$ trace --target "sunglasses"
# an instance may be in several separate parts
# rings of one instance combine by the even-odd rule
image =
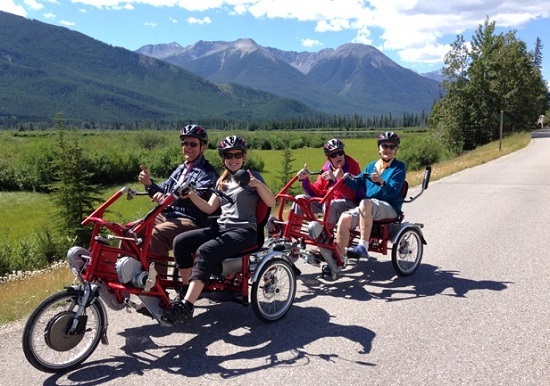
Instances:
[[[330,153],[329,156],[331,158],[335,158],[341,156],[343,156],[345,154],[344,151],[338,151],[336,152]]]
[[[225,160],[229,160],[234,158],[237,159],[242,159],[244,154],[241,152],[237,153],[225,153],[223,156]]]
[[[382,144],[381,143],[381,147],[384,149],[387,149],[394,150],[398,147],[396,145]]]
[[[199,146],[199,143],[195,142],[190,142],[184,141],[186,142],[182,142],[182,146],[186,147],[190,147],[194,148]]]

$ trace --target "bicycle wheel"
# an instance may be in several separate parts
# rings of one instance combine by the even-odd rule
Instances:
[[[31,365],[41,371],[55,373],[69,370],[79,365],[91,355],[98,345],[106,327],[106,317],[105,310],[98,299],[86,309],[79,321],[78,326],[74,334],[67,333],[73,322],[79,299],[82,293],[73,289],[67,289],[51,296],[42,302],[32,313],[26,323],[23,334],[22,343],[25,356]]]
[[[410,227],[401,233],[392,247],[392,265],[397,273],[402,276],[407,276],[413,274],[419,266],[423,255],[423,240],[418,229]]]
[[[258,278],[252,285],[251,290],[251,299],[253,309],[258,318],[264,322],[273,322],[283,317],[289,310],[293,302],[296,291],[296,279],[295,274],[290,264],[285,260],[281,258],[274,258],[266,263],[261,269],[259,273]]]

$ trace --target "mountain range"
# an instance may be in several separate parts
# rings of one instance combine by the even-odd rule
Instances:
[[[60,111],[67,120],[84,122],[195,121],[208,118],[235,120],[260,120],[313,119],[331,114],[357,114],[366,117],[379,114],[428,113],[439,94],[438,82],[399,66],[373,47],[359,44],[347,44],[335,49],[325,49],[318,52],[295,52],[260,46],[250,39],[242,39],[232,42],[199,42],[185,48],[176,43],[147,45],[134,52],[109,45],[74,31],[0,11],[0,127],[3,120],[50,121]]]
[[[300,117],[305,119],[319,117],[322,113],[297,101],[236,84],[225,84],[211,82],[177,66],[121,48],[112,46],[71,30],[0,11],[0,128],[3,122],[22,121],[51,121],[60,112],[66,121],[95,123],[101,122],[175,121],[179,120],[196,122],[205,119],[253,120],[272,119],[283,120]]]
[[[183,48],[177,43],[146,45],[135,51],[181,67],[211,81],[226,83],[236,83],[300,101],[315,109],[334,114],[353,114],[368,115],[394,113],[395,114],[429,112],[433,104],[439,97],[439,82],[401,67],[375,48],[367,45],[348,43],[334,49],[324,49],[317,52],[303,52],[285,51],[274,48],[261,46],[251,39],[240,39],[231,42],[219,41],[208,42],[203,40]]]

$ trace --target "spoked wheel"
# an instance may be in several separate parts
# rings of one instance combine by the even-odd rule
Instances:
[[[58,372],[67,371],[77,366],[89,357],[99,344],[106,324],[106,317],[104,309],[98,300],[88,307],[80,318],[75,332],[70,334],[68,332],[72,325],[78,305],[79,291],[71,290],[65,290],[51,296],[45,300],[36,308],[27,321],[24,331],[22,342],[24,354],[31,365],[44,372]]]
[[[395,270],[399,275],[406,276],[410,275],[416,271],[420,264],[423,253],[423,242],[419,231],[415,228],[408,228],[403,232],[401,233],[392,247],[392,264]]]
[[[281,258],[275,258],[266,263],[261,269],[259,273],[258,278],[252,285],[251,292],[251,298],[253,310],[259,319],[265,322],[273,322],[283,317],[289,310],[293,302],[296,291],[296,279],[294,271],[289,263],[285,260]]]

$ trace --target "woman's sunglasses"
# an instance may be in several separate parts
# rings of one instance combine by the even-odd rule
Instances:
[[[237,153],[225,153],[223,156],[225,160],[229,160],[234,158],[237,159],[242,159],[243,157],[243,153],[241,152]]]
[[[186,147],[190,147],[194,148],[199,146],[200,145],[196,142],[190,142],[184,141],[186,142],[182,142],[182,146]]]
[[[381,143],[381,147],[384,149],[387,149],[394,150],[398,147],[396,145],[382,144]]]
[[[345,154],[344,151],[338,151],[336,152],[330,153],[329,156],[331,158],[335,158],[341,156],[343,156]]]

